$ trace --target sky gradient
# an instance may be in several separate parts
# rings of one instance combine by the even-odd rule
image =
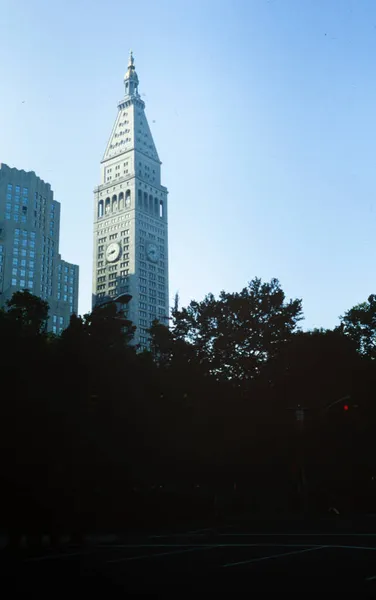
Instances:
[[[0,0],[1,28],[0,162],[34,172],[50,184],[62,208],[60,246],[63,259],[80,264],[80,314],[91,309],[93,187],[99,184],[99,167],[124,89],[123,82],[130,47],[133,51],[146,111],[162,164],[162,183],[169,188],[169,234],[170,298],[178,291],[183,305],[203,298],[207,292],[238,291],[257,275],[265,281],[277,276],[288,298],[302,297],[306,328],[335,326],[342,313],[375,292],[376,101],[376,2],[369,0],[130,0]]]

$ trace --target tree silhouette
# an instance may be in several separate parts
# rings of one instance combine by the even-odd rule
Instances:
[[[279,351],[282,345],[290,339],[302,317],[301,299],[285,301],[285,295],[277,279],[272,279],[270,283],[262,283],[258,277],[239,293],[231,293],[221,292],[218,301],[211,293],[201,302],[192,301],[187,308],[173,311],[174,334],[176,339],[183,340],[191,345],[200,363],[219,380],[229,380],[239,384],[243,381],[253,379],[260,373],[260,369]]]
[[[358,351],[363,355],[373,359],[376,357],[376,295],[371,294],[368,298],[368,301],[357,305],[349,310],[341,318],[341,330],[357,344]]]

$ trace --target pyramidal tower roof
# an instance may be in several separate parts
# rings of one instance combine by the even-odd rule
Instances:
[[[130,51],[128,67],[124,77],[125,94],[122,100],[118,104],[118,113],[101,163],[103,163],[120,155],[132,152],[137,151],[156,161],[160,162],[158,155],[147,120],[145,113],[145,105],[138,91],[139,81],[135,67],[133,53]]]

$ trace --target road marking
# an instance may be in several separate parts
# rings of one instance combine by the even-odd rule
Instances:
[[[190,534],[194,534],[202,532],[210,531],[214,531],[216,529],[213,527],[209,527],[211,528],[207,528],[199,529],[195,530],[186,532],[186,535]]]
[[[71,557],[76,556],[81,556],[89,553],[87,552],[74,552],[76,553],[64,554],[60,554],[46,555],[35,557],[25,558],[23,562],[36,561],[40,561],[52,559],[62,559]]]
[[[342,548],[343,549],[355,550],[359,550],[376,551],[376,546],[372,547],[361,546],[345,545],[329,545],[324,547],[338,549]]]
[[[189,544],[177,543],[157,543],[151,544],[149,543],[141,544],[102,545],[97,547],[100,549],[125,549],[148,548],[209,548],[213,547],[228,548],[276,548],[280,547],[285,548],[305,548],[308,546],[313,549],[317,548],[340,549],[359,550],[376,551],[376,546],[361,546],[337,544],[329,544],[285,543],[221,543],[219,542],[214,545],[211,543],[201,544],[193,543]]]
[[[211,527],[209,528],[204,528],[190,531],[181,533],[171,533],[154,535],[150,535],[149,538],[155,538],[174,537],[196,535],[204,536],[205,534],[200,532],[206,532],[215,531],[215,527]],[[225,528],[229,527],[231,526],[225,526]]]
[[[141,559],[153,558],[157,558],[163,556],[173,555],[190,552],[195,551],[212,549],[217,547],[212,545],[212,546],[197,547],[193,547],[186,549],[177,551],[160,553],[146,555],[142,555],[109,560],[107,563],[113,563],[124,562]]]
[[[97,549],[92,548],[85,551],[77,552],[66,554],[52,554],[34,557],[25,558],[23,562],[63,559],[79,556],[82,556],[105,549],[126,549],[149,548],[149,549],[166,548],[174,549],[178,548],[184,550],[174,550],[170,552],[152,555],[147,555],[140,557],[129,557],[111,560],[106,562],[117,562],[137,559],[142,558],[162,556],[170,555],[198,550],[206,550],[214,548],[306,548],[307,544],[260,543],[235,543],[199,544],[178,544],[159,543],[155,544],[104,544],[97,546]],[[224,565],[225,567],[248,563],[293,554],[305,552],[318,549],[341,549],[371,551],[376,551],[376,547],[348,545],[338,545],[334,544],[320,545],[311,545],[308,550],[297,551],[249,560],[239,563],[231,563]],[[366,580],[376,579],[375,575]]]
[[[162,544],[132,544],[101,546],[101,547],[110,549],[121,548],[125,549],[146,548],[209,548],[213,547],[230,548],[235,548],[264,547],[270,548],[270,547],[305,548],[309,545],[311,547],[322,547],[322,544],[290,544],[274,543],[270,544],[250,543],[217,543],[213,545],[213,543],[202,544],[198,545],[197,543],[187,544]],[[329,545],[324,547],[332,548],[336,546]]]
[[[253,532],[251,533],[219,533],[218,536],[237,537],[342,537],[376,537],[376,533],[315,533],[258,533]]]
[[[317,546],[315,547],[311,547],[307,549],[290,552],[281,554],[277,554],[263,557],[255,558],[248,560],[234,563],[230,563],[223,565],[223,568],[231,567],[253,563],[271,559],[284,557],[298,554],[302,554],[308,552],[310,552],[321,549],[327,546]]]
[[[175,537],[188,537],[192,536],[197,537],[205,537],[207,536],[203,533],[175,533],[177,534],[173,534],[153,535],[149,536],[149,539],[172,538]]]

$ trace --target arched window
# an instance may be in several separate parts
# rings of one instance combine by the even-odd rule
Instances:
[[[110,209],[111,202],[109,197],[107,197],[105,201],[105,212],[106,216],[108,213],[109,215]]]
[[[129,189],[126,192],[125,200],[125,204],[126,208],[129,208],[131,204],[131,193]]]
[[[153,197],[151,194],[149,197],[149,211],[152,215],[153,213]]]
[[[103,200],[100,200],[98,204],[98,218],[99,218],[103,217],[103,213],[104,207]]]
[[[144,210],[147,211],[148,207],[148,196],[147,192],[144,192]]]
[[[118,204],[119,210],[122,210],[124,207],[124,193],[122,192],[121,191],[119,195]]]
[[[164,207],[163,200],[160,200],[159,213],[160,218],[163,218],[164,216]]]
[[[158,198],[155,198],[154,201],[154,212],[155,216],[158,216]]]
[[[113,195],[112,200],[112,212],[117,211],[118,206],[117,201],[117,196],[115,195]]]
[[[138,190],[138,204],[140,208],[142,205],[142,194],[141,190]]]

